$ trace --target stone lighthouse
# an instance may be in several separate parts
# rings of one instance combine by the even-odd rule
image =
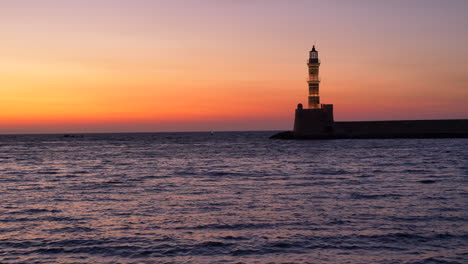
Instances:
[[[320,84],[319,73],[320,62],[318,56],[318,52],[314,45],[312,49],[309,53],[309,59],[307,64],[308,68],[308,86],[309,90],[308,103],[308,109],[320,109],[319,85]]]
[[[295,114],[294,128],[293,132],[295,136],[300,137],[304,136],[311,137],[315,136],[320,137],[332,135],[334,131],[333,106],[332,104],[320,104],[319,87],[320,83],[319,74],[320,61],[318,56],[318,52],[314,45],[312,49],[309,53],[309,58],[307,62],[308,70],[308,108],[304,108],[302,104],[298,104]]]
[[[322,81],[319,78],[319,69],[321,64],[315,44],[310,51],[307,62],[308,72],[307,84],[308,88],[307,108],[299,103],[295,112],[294,126],[293,131],[282,132],[269,137],[275,139],[327,139],[350,138],[468,138],[468,119],[425,120],[378,121],[370,121],[334,122],[333,104],[320,104],[319,88]]]

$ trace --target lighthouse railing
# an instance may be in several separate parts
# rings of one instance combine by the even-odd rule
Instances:
[[[307,79],[307,81],[314,82],[320,82],[320,78],[318,77],[310,77],[310,75]]]

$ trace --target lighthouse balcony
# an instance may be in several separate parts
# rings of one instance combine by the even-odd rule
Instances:
[[[320,78],[316,77],[310,77],[306,80],[309,82],[320,82]]]
[[[309,97],[309,109],[320,110],[324,111],[333,112],[333,104],[322,104],[318,103],[318,97],[312,98]],[[302,111],[302,108],[301,109]]]

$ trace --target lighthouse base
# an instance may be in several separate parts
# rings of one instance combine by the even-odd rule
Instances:
[[[302,105],[298,105],[295,114],[294,129],[293,134],[298,137],[307,136],[330,136],[334,134],[333,106],[334,105],[329,104],[327,105],[322,105],[317,109],[303,109]]]

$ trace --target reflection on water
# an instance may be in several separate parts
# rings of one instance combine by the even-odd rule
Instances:
[[[468,139],[348,140],[314,141],[284,141],[268,140],[269,132],[237,132],[233,133],[182,133],[86,135],[82,137],[65,137],[58,135],[0,136],[0,263],[93,263],[395,263],[467,263],[468,223],[467,207]]]

